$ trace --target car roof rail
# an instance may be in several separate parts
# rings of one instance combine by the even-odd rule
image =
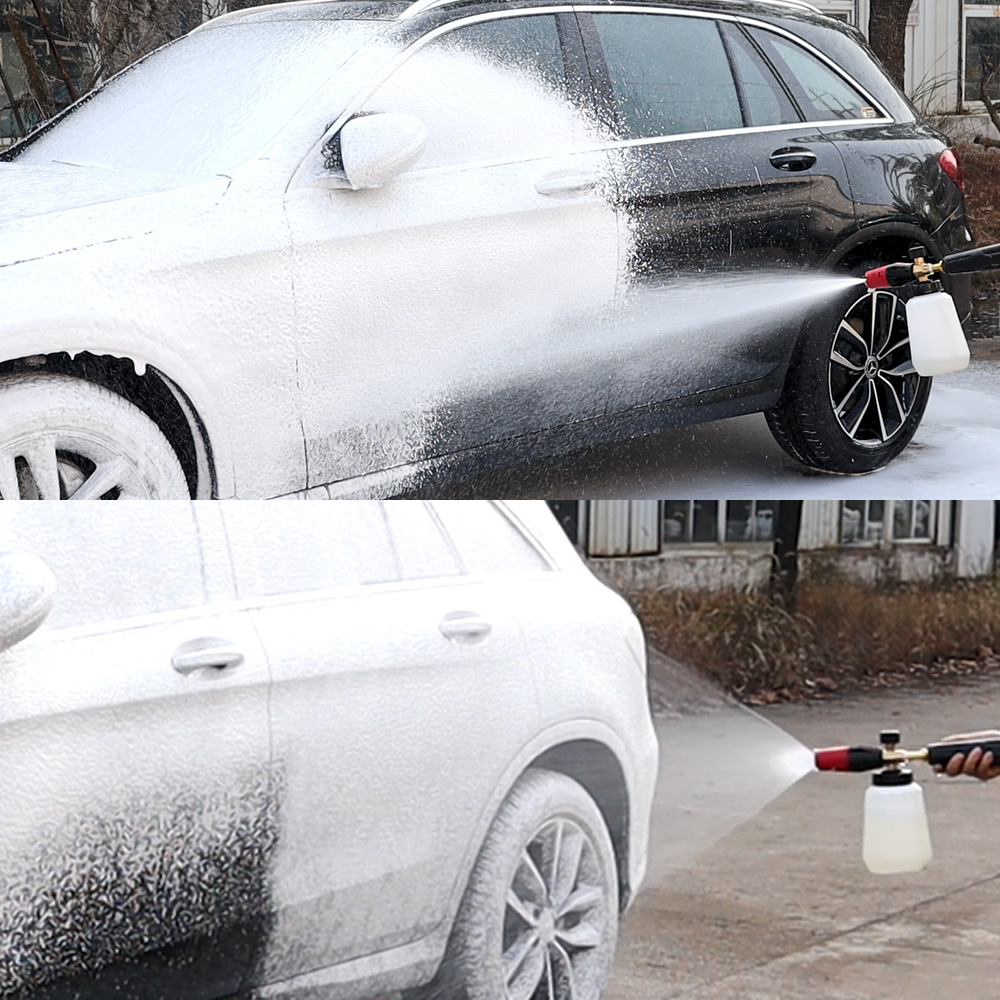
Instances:
[[[430,10],[450,6],[473,2],[473,0],[414,0],[399,16],[399,20],[409,19]],[[822,13],[819,8],[804,0],[745,0],[745,2],[803,10],[815,13]],[[554,3],[565,3],[567,0],[550,0]],[[682,0],[681,6],[686,6],[689,0]],[[587,0],[574,0],[578,3],[585,3]],[[740,0],[731,0],[739,4]]]

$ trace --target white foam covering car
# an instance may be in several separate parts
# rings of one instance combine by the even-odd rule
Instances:
[[[293,520],[286,504],[11,505],[0,514],[0,978],[0,997],[24,999],[368,998],[399,990],[451,1000],[597,1000],[614,954],[618,918],[643,880],[658,751],[646,698],[644,635],[625,603],[591,576],[542,502],[361,501],[298,505]]]

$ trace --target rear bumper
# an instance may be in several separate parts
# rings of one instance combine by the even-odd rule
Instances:
[[[659,745],[652,719],[648,713],[634,732],[632,742],[635,749],[630,802],[629,853],[627,898],[622,900],[622,910],[627,909],[640,891],[647,872],[650,840],[653,801],[660,763]]]

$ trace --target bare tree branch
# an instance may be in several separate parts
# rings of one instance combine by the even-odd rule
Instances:
[[[980,97],[994,127],[1000,134],[1000,107],[989,97],[989,91],[997,75],[999,67],[995,67],[988,72],[984,72],[980,81]],[[994,139],[984,135],[977,135],[974,140],[976,144],[990,148],[1000,148],[1000,140]]]

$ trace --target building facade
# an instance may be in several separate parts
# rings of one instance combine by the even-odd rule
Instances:
[[[772,569],[778,500],[586,500],[550,502],[555,513],[599,574],[621,589],[641,589],[650,587],[712,589],[766,586]],[[798,551],[802,575],[834,570],[874,584],[990,575],[995,572],[1000,524],[997,502],[989,500],[907,500],[804,500],[801,505]]]
[[[1000,63],[1000,5],[972,0],[913,0],[906,32],[905,91],[923,113],[948,115],[983,112],[979,92],[981,78]],[[863,33],[867,33],[871,0],[812,0],[822,11],[858,27]],[[990,95],[994,100],[1000,96],[1000,73]],[[983,131],[984,122],[974,118],[969,130]],[[950,124],[961,132],[961,122]]]

